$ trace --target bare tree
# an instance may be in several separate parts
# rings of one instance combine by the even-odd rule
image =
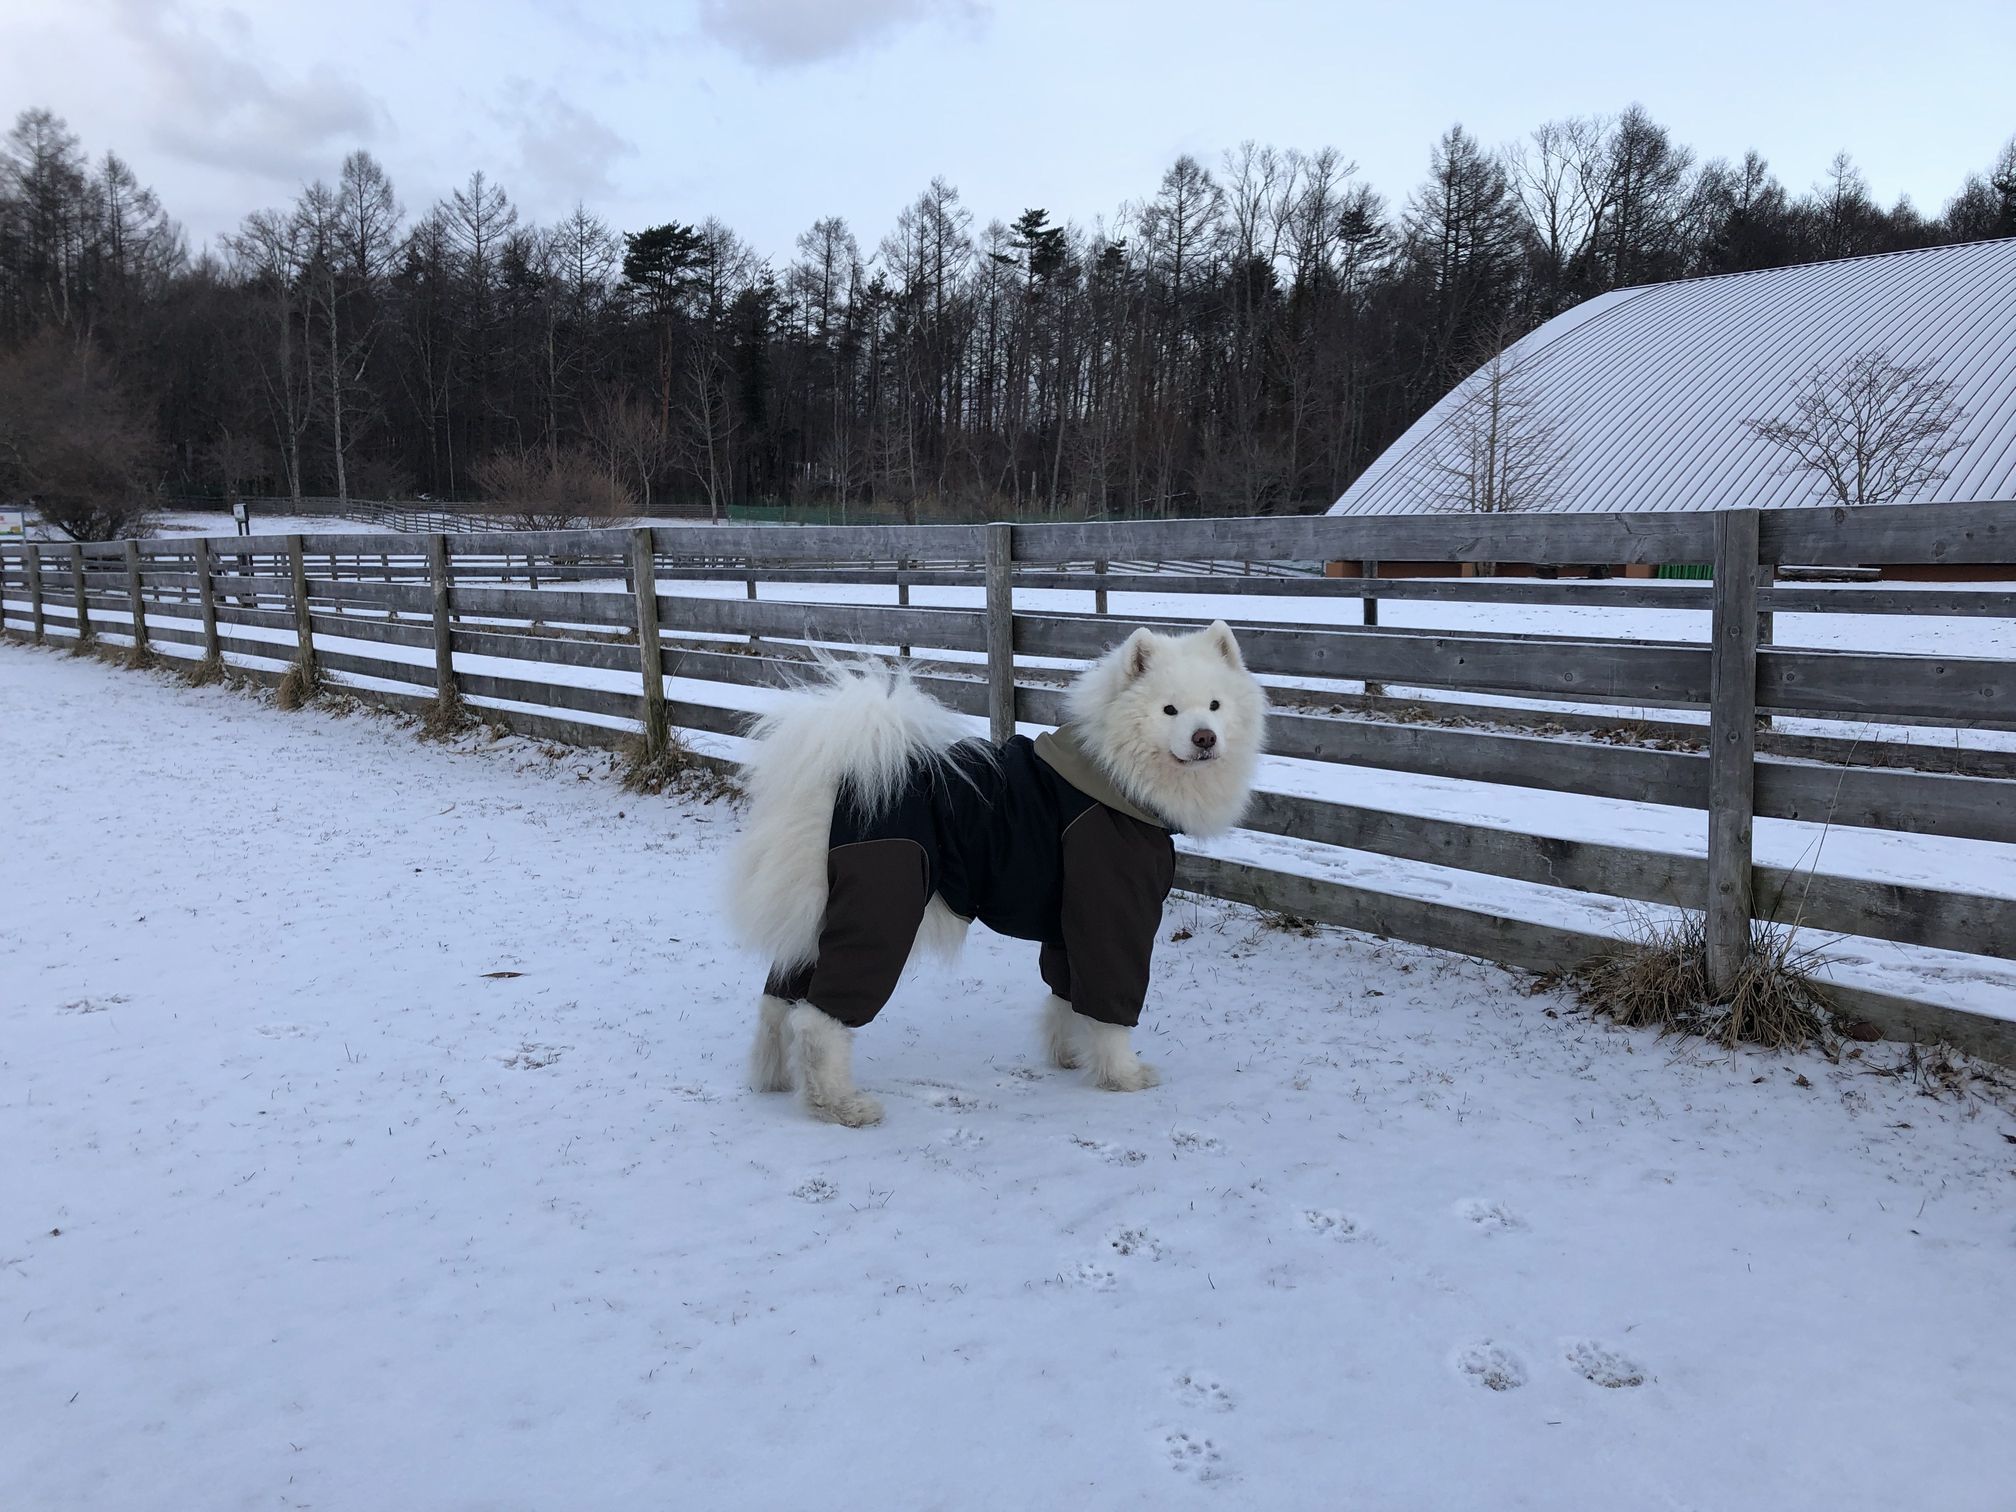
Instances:
[[[1457,388],[1434,442],[1429,507],[1447,512],[1493,514],[1538,511],[1559,507],[1565,500],[1570,445],[1532,387],[1524,361],[1512,351],[1502,328],[1488,342],[1481,365]]]
[[[628,486],[612,476],[592,452],[576,448],[550,456],[540,451],[500,452],[478,465],[474,473],[488,500],[514,529],[555,530],[576,528],[591,522],[606,527],[634,517],[636,501]]]
[[[0,360],[0,497],[19,495],[33,501],[43,519],[78,541],[97,541],[144,533],[149,486],[158,476],[161,448],[152,438],[143,412],[113,379],[88,340],[74,339],[52,328]]]
[[[588,421],[589,433],[611,479],[624,480],[626,472],[635,479],[641,492],[644,514],[652,513],[652,480],[667,460],[671,444],[652,409],[615,384],[598,385]]]
[[[1857,354],[1829,367],[1815,366],[1794,394],[1789,416],[1744,421],[1745,427],[1761,439],[1791,454],[1785,473],[1815,472],[1842,506],[1881,504],[1922,495],[1947,475],[1943,460],[1959,443],[1948,436],[1966,416],[1952,399],[1953,383],[1931,376],[1927,367],[1901,365],[1881,348]]]

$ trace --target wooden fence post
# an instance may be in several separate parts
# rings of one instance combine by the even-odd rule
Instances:
[[[222,666],[221,640],[219,635],[213,581],[214,568],[209,539],[200,537],[195,540],[195,567],[199,581],[198,588],[203,634],[203,661]]]
[[[75,626],[77,642],[80,646],[89,642],[93,635],[89,613],[82,545],[73,543],[69,549],[70,562],[75,600]]]
[[[648,527],[638,527],[631,533],[630,574],[637,621],[639,665],[642,682],[642,720],[646,760],[662,758],[669,746],[669,724],[664,693],[662,653],[656,591],[655,560],[652,532]]]
[[[445,533],[431,533],[425,539],[425,552],[432,593],[432,618],[434,642],[437,698],[443,705],[451,705],[456,697],[453,669],[452,626],[450,611],[450,581],[448,567],[448,542]]]
[[[28,544],[25,559],[27,566],[34,642],[39,645],[46,644],[46,616],[41,557],[41,548],[39,544]]]
[[[1775,640],[1775,612],[1766,609],[1758,614],[1758,639],[1760,647],[1772,645]],[[1760,568],[1760,589],[1768,589],[1776,586],[1776,566],[1766,568]],[[1760,713],[1757,719],[1757,725],[1760,730],[1769,730],[1773,724],[1773,717],[1768,713]]]
[[[138,540],[127,538],[124,547],[133,646],[130,654],[133,661],[138,662],[145,658],[149,649]]]
[[[907,576],[910,565],[909,558],[897,557],[896,564],[897,603],[899,607],[907,607],[910,603],[910,587]],[[898,646],[899,657],[908,658],[912,653],[912,647],[906,643]]]
[[[1015,732],[1015,671],[1013,651],[1013,596],[1012,592],[1013,526],[1008,523],[992,523],[986,527],[985,596],[988,702],[990,738],[997,743],[1007,741]]]
[[[1108,612],[1108,591],[1101,582],[1094,590],[1094,611],[1096,615],[1105,616]],[[1096,578],[1103,579],[1108,573],[1108,559],[1099,557],[1093,564],[1093,572]]]
[[[1361,623],[1367,627],[1377,627],[1380,622],[1379,600],[1375,594],[1368,594],[1361,602],[1362,606]],[[1379,576],[1379,562],[1375,559],[1363,559],[1361,563],[1361,578],[1375,583]],[[1366,697],[1379,697],[1385,695],[1384,683],[1366,682],[1363,688]]]
[[[319,685],[319,672],[315,660],[312,619],[303,541],[301,535],[288,535],[286,541],[292,590],[292,602],[297,630],[297,664],[303,680],[302,696],[313,696]]]
[[[1730,992],[1750,953],[1753,903],[1752,838],[1755,771],[1759,548],[1759,513],[1755,510],[1730,510],[1716,513],[1712,615],[1708,867],[1708,905],[1705,924],[1710,993],[1719,1000]]]

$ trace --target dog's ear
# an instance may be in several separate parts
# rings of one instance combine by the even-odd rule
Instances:
[[[1213,622],[1203,633],[1216,651],[1234,668],[1244,670],[1243,660],[1233,633],[1229,626],[1222,619]]]
[[[1121,663],[1128,681],[1133,681],[1144,675],[1150,663],[1155,636],[1149,629],[1143,627],[1135,630],[1122,645]]]

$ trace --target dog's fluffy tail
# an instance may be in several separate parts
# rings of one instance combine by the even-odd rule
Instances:
[[[826,857],[834,803],[843,794],[870,816],[893,801],[914,768],[968,737],[957,716],[916,687],[907,672],[881,663],[821,660],[819,683],[788,694],[750,729],[756,751],[744,767],[743,782],[750,799],[746,827],[730,861],[729,914],[736,936],[783,970],[814,960],[827,896]]]

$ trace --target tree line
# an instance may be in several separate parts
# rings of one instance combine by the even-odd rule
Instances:
[[[2016,139],[1929,215],[1906,199],[1881,207],[1845,153],[1811,189],[1789,190],[1759,155],[1703,161],[1636,105],[1615,116],[1557,120],[1496,151],[1454,125],[1431,148],[1425,178],[1400,202],[1386,200],[1341,153],[1242,145],[1210,167],[1186,155],[1110,223],[1062,223],[1041,207],[980,225],[951,182],[935,178],[871,246],[838,216],[815,220],[787,258],[765,257],[717,218],[617,229],[582,204],[554,224],[533,224],[485,172],[413,214],[366,151],[194,257],[168,211],[114,152],[93,159],[50,111],[24,111],[0,147],[0,496],[31,495],[88,530],[115,529],[135,503],[164,494],[497,498],[573,512],[724,513],[729,503],[796,505],[917,517],[1249,514],[1324,507],[1433,401],[1511,339],[1583,299],[1628,285],[2016,234]]]

